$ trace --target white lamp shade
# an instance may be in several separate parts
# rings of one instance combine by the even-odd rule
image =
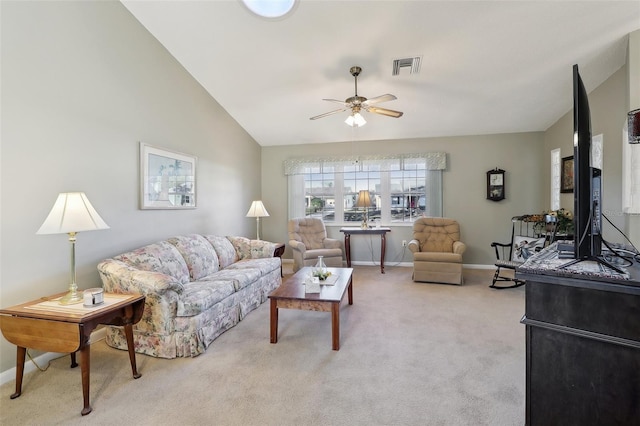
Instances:
[[[246,215],[246,217],[265,217],[269,216],[269,214],[266,209],[261,200],[256,200],[258,201],[253,201],[249,210]]]
[[[363,116],[359,113],[355,113],[347,117],[345,121],[346,124],[353,127],[360,127],[366,124],[366,121]]]
[[[60,193],[52,209],[37,233],[38,234],[52,234],[78,232],[105,229],[110,228],[104,221],[93,207],[83,192],[72,192],[70,193]]]
[[[369,191],[365,190],[360,190],[358,194],[358,197],[356,203],[356,207],[367,207],[371,206],[371,200]]]

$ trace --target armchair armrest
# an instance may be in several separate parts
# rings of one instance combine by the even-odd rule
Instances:
[[[327,238],[326,237],[323,241],[323,245],[325,249],[341,249],[342,247],[342,241],[337,239]]]
[[[454,241],[453,246],[453,253],[462,255],[466,250],[466,244],[460,241]]]
[[[302,242],[295,240],[290,240],[289,243],[290,247],[294,250],[303,253],[306,251],[306,247],[305,246]]]
[[[409,250],[413,253],[420,252],[419,240],[413,239],[408,243],[408,246]]]

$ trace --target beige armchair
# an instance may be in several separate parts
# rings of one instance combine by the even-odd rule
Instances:
[[[343,249],[343,245],[341,241],[336,239],[327,238],[326,229],[324,223],[321,219],[309,218],[298,218],[289,220],[288,226],[289,244],[293,251],[294,265],[294,273],[305,266],[314,266],[317,262],[318,256],[323,256],[324,263],[329,267],[342,267]]]
[[[415,220],[413,227],[413,239],[408,246],[413,255],[414,265],[413,280],[420,282],[442,283],[463,285],[462,260],[462,255],[466,249],[466,245],[460,241],[460,231],[458,222],[449,218],[425,217]]]

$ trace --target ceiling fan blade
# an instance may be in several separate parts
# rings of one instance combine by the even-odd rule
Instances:
[[[388,109],[382,108],[373,107],[369,107],[365,109],[370,112],[379,114],[391,117],[398,118],[402,116],[403,112]]]
[[[324,99],[322,100],[336,103],[346,106],[350,106],[350,104],[344,101],[342,101],[334,99]]]
[[[315,116],[310,118],[310,120],[315,120],[321,118],[338,113],[351,109],[348,107],[345,108],[339,109]]]
[[[386,94],[372,98],[369,99],[363,102],[363,105],[370,105],[376,103],[384,102],[393,100],[397,99],[397,97],[391,94]]]

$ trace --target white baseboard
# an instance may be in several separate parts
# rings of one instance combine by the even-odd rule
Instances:
[[[46,367],[50,361],[64,356],[69,354],[50,352],[42,354],[34,359],[37,364],[42,368]],[[16,366],[0,373],[0,385],[13,381],[16,377]],[[89,344],[96,342],[105,338],[106,334],[106,328],[101,328],[91,333]],[[37,369],[33,362],[26,356],[24,370],[24,374],[27,374]]]
[[[468,269],[495,269],[495,265],[473,264],[463,264],[463,268]],[[407,262],[394,263],[390,262],[385,262],[385,267],[393,266],[408,267],[413,267],[413,261]],[[368,261],[351,261],[352,265],[365,266],[379,266],[379,263]]]
[[[495,265],[475,264],[463,264],[463,268],[470,269],[495,269]],[[352,265],[367,266],[379,266],[379,264],[371,261],[352,261]],[[413,267],[413,262],[409,261],[410,262],[390,263],[385,263],[385,266],[394,266],[409,267]],[[288,264],[294,262],[293,259],[282,259],[282,262]],[[346,261],[343,266],[347,267],[346,266]]]
[[[487,269],[487,270],[496,268],[495,265],[475,264],[463,264],[463,268],[470,269]]]
[[[353,261],[352,259],[352,265],[361,266],[380,266],[380,262],[364,261]],[[385,267],[397,266],[404,267],[413,267],[413,262],[401,262],[397,263],[389,262],[385,262]],[[346,267],[346,263],[345,261],[345,265]]]

